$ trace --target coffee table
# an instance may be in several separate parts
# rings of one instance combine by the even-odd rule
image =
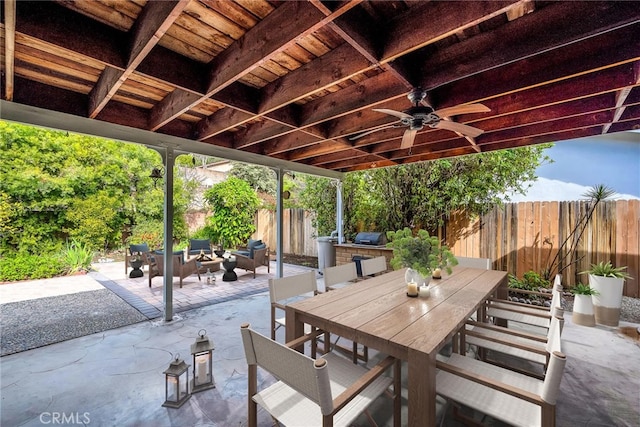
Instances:
[[[208,269],[212,272],[219,271],[220,269],[220,265],[223,260],[222,258],[215,258],[215,259],[208,261],[198,261],[198,262],[200,266],[198,270],[200,274],[204,274],[206,273]]]

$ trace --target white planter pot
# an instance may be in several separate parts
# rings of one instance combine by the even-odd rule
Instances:
[[[610,326],[618,326],[623,293],[624,279],[598,276],[590,275],[589,280],[590,287],[596,290],[599,294],[591,296],[594,307],[595,317],[596,323]]]
[[[574,301],[572,319],[573,323],[579,325],[593,327],[596,323],[594,313],[594,308],[591,297],[590,295],[584,295],[576,294],[574,297]]]

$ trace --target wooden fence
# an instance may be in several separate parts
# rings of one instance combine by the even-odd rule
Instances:
[[[588,208],[586,202],[522,202],[497,208],[480,218],[471,220],[463,214],[454,215],[445,229],[447,243],[458,256],[480,257],[493,259],[495,269],[508,271],[520,277],[529,270],[541,272],[556,255],[562,243]],[[627,272],[634,278],[625,282],[624,295],[639,298],[640,264],[640,200],[609,201],[599,204],[578,246],[576,257],[579,261],[563,271],[563,284],[570,287],[579,282],[587,283],[587,276],[578,274],[589,268],[592,263],[611,261],[616,266],[627,266]]]
[[[522,202],[495,209],[480,218],[470,219],[462,213],[453,215],[443,232],[443,236],[455,255],[462,256],[490,258],[494,263],[494,268],[507,271],[520,277],[529,270],[541,272],[558,251],[559,247],[588,207],[585,202]],[[638,298],[640,294],[640,200],[608,201],[600,204],[594,214],[578,248],[577,255],[580,261],[563,271],[563,285],[572,286],[578,282],[587,283],[586,276],[577,274],[589,268],[591,263],[610,260],[616,266],[627,266],[627,272],[634,278],[625,282],[625,295]],[[287,209],[284,214],[284,229],[283,238],[284,252],[302,255],[317,256],[317,245],[309,213],[301,209]],[[253,237],[263,239],[271,248],[275,248],[275,212],[260,211],[256,218],[257,230]]]

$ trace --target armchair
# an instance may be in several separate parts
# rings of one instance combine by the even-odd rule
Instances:
[[[202,254],[208,255],[209,257],[213,258],[213,251],[210,239],[190,239],[189,242],[187,253],[188,258]]]
[[[143,243],[141,244],[131,244],[128,249],[125,253],[125,275],[127,274],[129,266],[129,262],[136,254],[140,254],[141,259],[145,265],[147,265],[150,271],[151,266],[155,261],[151,254],[150,249],[147,243]]]
[[[236,258],[237,264],[236,268],[241,268],[247,271],[252,271],[254,279],[256,276],[256,269],[261,266],[266,266],[269,274],[270,270],[270,265],[269,248],[262,244],[260,248],[256,247],[253,248],[248,255],[244,255],[244,251],[233,252]]]
[[[184,256],[182,251],[172,254],[173,264],[173,277],[179,277],[180,288],[182,288],[183,279],[194,273],[198,275],[198,279],[200,282],[201,278],[195,258],[185,261]],[[164,254],[156,251],[155,264],[150,265],[149,276],[149,287],[151,287],[153,277],[158,276],[163,276],[164,272]]]

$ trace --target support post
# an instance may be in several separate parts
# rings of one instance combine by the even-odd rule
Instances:
[[[283,277],[283,219],[283,185],[284,171],[281,167],[275,170],[277,175],[276,207],[276,249],[277,253],[276,260],[276,277],[280,278]]]
[[[173,149],[167,148],[163,156],[164,166],[164,214],[164,251],[163,255],[164,259],[163,293],[164,321],[169,322],[173,320],[173,197],[174,193],[173,178],[174,154]]]
[[[337,179],[336,186],[336,229],[338,233],[338,243],[340,244],[345,243],[344,237],[343,222],[343,206],[342,185],[342,181]]]

